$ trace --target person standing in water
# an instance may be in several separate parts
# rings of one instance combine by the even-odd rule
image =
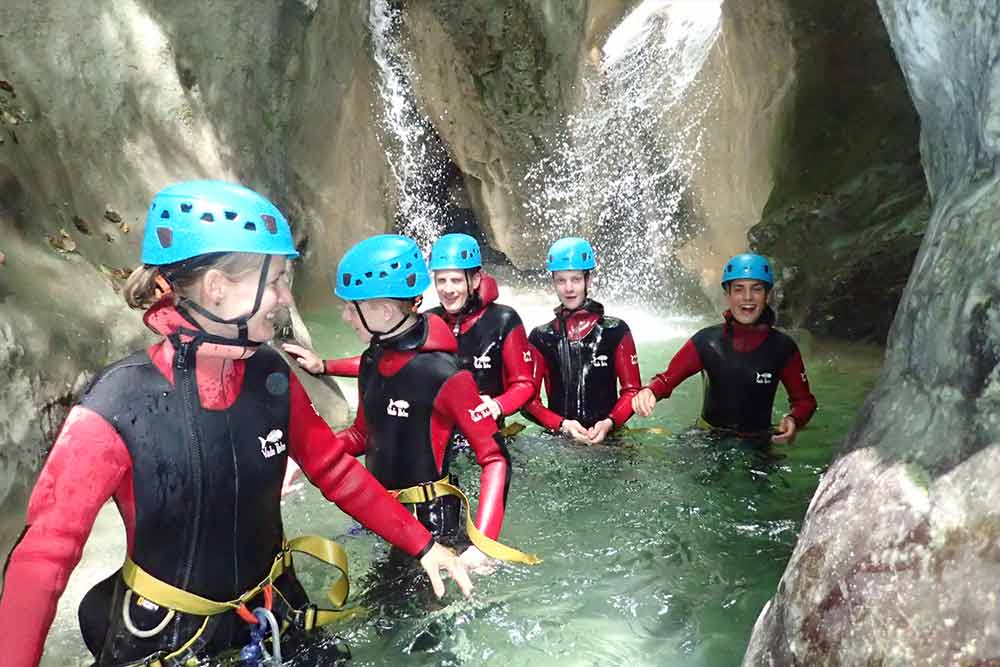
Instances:
[[[115,500],[127,530],[127,553],[124,567],[89,592],[80,607],[81,630],[98,666],[187,664],[248,643],[251,628],[269,614],[272,628],[287,623],[291,633],[325,623],[335,615],[311,606],[292,568],[291,551],[303,551],[346,569],[346,560],[336,545],[320,538],[284,538],[279,496],[286,459],[293,457],[329,500],[421,563],[439,595],[444,592],[438,568],[446,568],[467,595],[472,588],[463,566],[361,466],[313,409],[301,385],[275,351],[261,344],[275,335],[274,315],[291,303],[285,264],[297,256],[288,222],[274,205],[252,190],[219,181],[189,181],[169,186],[154,197],[147,215],[140,268],[131,274],[123,291],[130,306],[146,309],[143,322],[163,339],[103,370],[68,416],[40,474],[28,506],[25,531],[8,559],[0,605],[0,626],[10,629],[3,651],[4,666],[37,666],[58,600],[77,562],[99,509],[110,497]]]
[[[725,265],[721,282],[729,307],[723,315],[724,322],[698,331],[675,355],[664,372],[658,375],[633,398],[633,408],[640,416],[650,416],[657,400],[669,397],[677,386],[695,373],[703,373],[704,397],[699,426],[751,438],[768,438],[775,443],[791,443],[816,411],[817,403],[810,389],[802,357],[795,343],[788,335],[774,328],[775,314],[767,302],[773,283],[773,272],[767,259],[761,255],[746,253],[732,257]],[[784,385],[788,393],[790,408],[772,433],[771,417],[778,380]]]
[[[517,412],[536,393],[533,379],[534,355],[521,320],[514,309],[495,302],[499,295],[497,281],[483,270],[479,244],[473,237],[465,234],[447,234],[438,239],[431,249],[429,267],[441,305],[427,311],[447,322],[458,342],[458,362],[460,367],[471,372],[476,382],[481,401],[477,411],[487,411],[502,426],[503,418]],[[298,345],[286,344],[283,348],[297,358],[301,366],[312,373],[357,377],[360,357],[322,361],[315,353]]]
[[[461,561],[472,568],[486,567],[489,557],[535,564],[537,559],[495,542],[500,533],[511,474],[509,456],[489,410],[482,405],[473,375],[460,369],[455,356],[458,346],[449,326],[436,315],[417,313],[422,293],[430,284],[427,266],[414,240],[398,235],[379,235],[362,241],[349,250],[338,265],[334,292],[344,303],[342,315],[361,341],[370,344],[359,360],[359,408],[353,425],[336,436],[350,454],[366,456],[366,465],[373,475],[403,503],[437,539],[455,544],[467,537],[473,543],[461,553]],[[465,436],[481,468],[478,512],[473,523],[468,501],[449,474],[452,435],[457,429]],[[464,530],[460,518],[463,504],[466,515]]]
[[[542,405],[539,390],[522,411],[531,419],[549,430],[561,432],[587,444],[599,444],[616,428],[622,427],[632,414],[631,400],[641,386],[638,359],[631,332],[623,320],[604,315],[604,307],[589,296],[596,259],[590,243],[582,238],[568,237],[557,240],[548,250],[546,268],[552,275],[554,288],[560,302],[552,321],[533,330],[528,340],[541,355],[535,369],[539,388],[544,383],[548,405]]]

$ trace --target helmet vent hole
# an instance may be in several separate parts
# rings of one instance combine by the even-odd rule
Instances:
[[[406,278],[406,283],[408,287],[413,287],[416,283],[416,274],[414,273],[410,273]]]
[[[168,219],[170,218],[170,214],[169,210],[164,209],[161,213],[160,218],[163,219]]]
[[[157,238],[162,248],[169,248],[172,244],[172,230],[165,227],[158,227],[156,230]]]
[[[370,279],[371,278],[373,277],[373,273],[371,272],[366,272],[365,275],[365,277]]]
[[[379,273],[379,277],[382,278],[386,278],[388,277],[388,273],[384,271],[380,271]]]
[[[589,254],[585,252],[583,253],[582,254],[582,259],[586,260],[589,258]]]
[[[407,269],[411,269],[412,267],[412,263],[408,262],[405,264],[405,268]]]
[[[200,217],[201,221],[208,223],[214,223],[215,219],[213,213],[206,212]]]
[[[190,203],[182,203],[180,206],[181,211],[184,213],[190,213],[192,209],[192,204]]]
[[[468,251],[466,250],[462,250],[461,255],[462,259],[467,259],[469,255]]]
[[[256,231],[256,227],[255,223],[251,222],[247,222],[244,226],[244,229],[248,231]]]
[[[399,269],[400,265],[399,262],[394,262],[390,264],[390,269],[391,267],[394,271],[395,270]]]
[[[226,210],[224,214],[226,219],[230,221],[232,221],[236,219],[238,214],[234,211],[230,211]]]
[[[262,215],[262,219],[268,232],[272,234],[277,234],[277,225],[276,221],[274,217],[270,215],[266,214]]]
[[[345,273],[342,277],[342,282],[345,287],[350,286],[352,277],[350,273]]]
[[[359,286],[362,284],[362,280],[360,279],[355,279],[354,284],[355,286]]]

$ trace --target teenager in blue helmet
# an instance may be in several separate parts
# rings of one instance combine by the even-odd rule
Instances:
[[[462,552],[462,561],[474,568],[487,567],[487,556],[532,563],[534,559],[496,542],[500,533],[511,472],[508,453],[489,411],[482,407],[473,375],[461,369],[455,356],[459,346],[450,328],[438,315],[418,313],[421,296],[430,283],[427,267],[415,241],[400,235],[379,235],[360,242],[345,254],[337,269],[334,293],[344,301],[343,316],[362,341],[370,344],[360,358],[358,411],[354,424],[337,436],[351,454],[365,455],[368,468],[438,539],[455,544],[473,542]],[[452,452],[452,434],[457,431],[464,435],[481,466],[479,504],[474,522],[467,501],[449,474]],[[459,518],[464,504],[466,520]]]
[[[773,271],[766,258],[758,254],[744,253],[733,257],[725,264],[721,283],[729,306],[723,315],[724,322],[698,331],[677,353],[664,372],[656,375],[651,383],[640,391],[633,400],[635,413],[649,417],[657,400],[668,397],[681,382],[698,372],[703,373],[704,399],[699,425],[754,439],[768,439],[776,443],[791,443],[816,410],[816,400],[810,390],[801,354],[791,338],[774,327],[775,314],[767,303],[768,295],[774,283]],[[772,432],[772,409],[779,380],[786,387],[791,407]]]
[[[285,264],[297,256],[288,223],[277,208],[251,189],[215,181],[194,181],[172,185],[155,195],[147,215],[141,265],[129,278],[123,291],[130,306],[145,309],[144,322],[162,339],[101,371],[67,418],[38,479],[28,506],[25,532],[9,558],[0,605],[0,624],[11,629],[3,653],[4,666],[37,666],[57,602],[79,557],[99,508],[113,497],[125,523],[128,547],[124,567],[88,593],[79,610],[84,639],[99,666],[191,664],[201,658],[248,644],[254,625],[275,637],[273,620],[293,633],[331,620],[336,614],[311,606],[293,571],[291,550],[306,551],[344,569],[347,561],[335,545],[319,538],[285,540],[279,497],[286,462],[291,456],[331,501],[422,563],[440,591],[439,566],[448,568],[467,592],[469,581],[460,563],[356,461],[312,408],[306,393],[277,353],[263,344],[275,334],[274,316],[291,302]],[[338,595],[347,597],[345,578]]]
[[[441,305],[428,312],[441,318],[448,324],[458,341],[458,358],[460,367],[471,372],[475,378],[482,403],[478,409],[487,411],[501,424],[504,417],[517,412],[534,394],[535,388],[532,376],[534,364],[532,349],[520,318],[514,309],[496,302],[499,292],[496,280],[483,270],[479,244],[472,236],[457,233],[442,236],[431,248],[429,267]],[[286,344],[284,349],[297,357],[300,364],[312,373],[357,377],[360,357],[324,361],[307,349],[296,345]]]
[[[614,429],[623,425],[632,416],[631,399],[641,386],[638,361],[633,339],[627,324],[621,319],[605,316],[603,305],[590,298],[592,272],[596,266],[594,251],[589,242],[582,238],[568,237],[557,240],[548,250],[546,267],[552,274],[554,288],[560,302],[553,320],[534,329],[528,339],[540,354],[536,371],[539,387],[544,384],[548,405],[542,403],[539,392],[523,411],[527,416],[548,429],[561,432],[586,444],[600,444]]]

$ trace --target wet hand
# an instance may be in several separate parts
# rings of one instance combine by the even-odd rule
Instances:
[[[585,428],[576,420],[564,419],[560,427],[560,432],[571,437],[576,440],[587,443],[590,443],[590,436],[588,430]]]
[[[771,442],[777,444],[792,444],[796,436],[797,430],[797,425],[794,419],[790,415],[785,415],[781,419],[777,428],[777,433],[771,437]]]
[[[286,343],[281,345],[285,352],[293,356],[301,367],[312,374],[321,374],[324,370],[324,364],[317,354],[311,350],[295,344]]]
[[[633,411],[644,418],[650,416],[655,406],[657,400],[655,395],[651,389],[647,388],[642,388],[633,398],[631,403]]]
[[[597,423],[588,430],[588,438],[591,444],[600,444],[613,429],[615,423],[609,418],[605,418]]]
[[[502,410],[498,402],[486,395],[480,395],[481,403],[476,409],[477,413],[484,408],[488,410],[493,419],[498,419],[502,414]]]
[[[420,559],[420,563],[430,580],[435,594],[439,599],[444,595],[445,587],[440,574],[441,569],[446,570],[455,581],[465,597],[470,597],[473,588],[470,578],[463,564],[453,551],[439,544],[435,543],[427,553]]]
[[[487,575],[492,574],[495,570],[495,562],[485,554],[473,545],[468,547],[461,555],[459,559],[466,568],[468,570],[478,575]]]

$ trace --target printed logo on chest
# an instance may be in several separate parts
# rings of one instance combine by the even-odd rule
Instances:
[[[593,366],[596,367],[608,367],[608,359],[607,355],[600,354],[594,357]]]
[[[756,384],[772,384],[772,373],[768,372],[756,372]]]
[[[410,405],[407,401],[402,399],[396,400],[389,398],[386,410],[386,414],[390,416],[401,417],[408,417],[408,410]]]
[[[261,446],[261,454],[267,459],[272,457],[285,451],[287,447],[283,440],[283,432],[277,429],[273,429],[264,437],[257,436]]]
[[[492,369],[492,363],[490,355],[488,353],[481,356],[473,356],[474,369]]]

